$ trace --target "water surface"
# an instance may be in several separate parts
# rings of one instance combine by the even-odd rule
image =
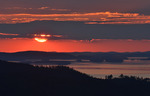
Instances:
[[[64,65],[67,66],[76,70],[80,72],[88,74],[94,77],[101,78],[105,78],[106,75],[110,75],[111,74],[115,77],[120,75],[121,74],[127,75],[130,76],[137,76],[146,78],[150,78],[150,61],[146,60],[145,61],[143,60],[144,61],[139,60],[136,60],[132,61],[126,61],[122,63],[101,63],[85,62],[73,62],[69,65]],[[41,65],[47,67],[52,66],[48,64],[44,65],[43,64]]]

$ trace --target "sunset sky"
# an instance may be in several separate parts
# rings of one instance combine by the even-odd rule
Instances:
[[[142,14],[150,14],[150,1],[148,0],[1,0],[0,3],[1,13],[37,13],[55,13],[58,11],[62,13],[79,12],[99,12],[97,11],[103,12],[107,11],[116,12],[139,12]],[[63,12],[66,11],[68,12]]]
[[[12,52],[32,50],[41,51],[71,52],[83,52],[87,51],[92,52],[108,52],[112,51],[121,52],[150,51],[150,0],[1,0],[0,3],[0,52]]]

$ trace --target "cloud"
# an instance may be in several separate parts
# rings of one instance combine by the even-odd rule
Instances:
[[[50,7],[56,9],[67,9],[74,10],[71,12],[90,12],[103,11],[120,12],[134,12],[149,13],[150,16],[150,1],[148,0],[1,0],[0,3],[0,9],[5,8],[17,6],[19,7],[30,8]],[[11,11],[1,10],[1,13],[11,13]],[[23,11],[21,12],[24,13],[28,13],[30,12]],[[46,11],[45,14],[47,14],[50,12]],[[13,12],[20,13],[22,13],[20,12],[13,11]],[[33,11],[29,13],[35,13],[35,11]],[[38,12],[39,15],[42,12]]]
[[[58,11],[62,12],[60,11],[65,12],[65,11],[68,12],[72,10],[68,9],[62,9],[58,8],[60,9],[54,8],[52,8],[47,6],[43,6],[43,7],[34,8],[30,7],[12,7],[2,8],[7,11],[12,11],[17,12],[15,11],[22,13],[26,13],[31,11],[35,12],[34,11],[40,12],[41,11],[46,11],[44,12],[48,11],[51,12],[49,11],[53,12],[51,11],[56,12],[60,12]]]
[[[96,12],[92,13],[78,13],[62,14],[0,14],[0,23],[8,23],[6,24],[15,23],[23,23],[30,22],[38,20],[40,21],[42,20],[46,20],[63,21],[82,21],[86,23],[84,24],[150,24],[150,15],[142,15],[138,13],[129,13],[107,12]],[[67,12],[67,9],[49,9],[49,7],[41,7],[41,8],[37,10],[47,10],[64,11],[66,10]]]
[[[8,7],[3,9],[10,10],[32,10],[34,8],[29,8],[17,7]]]
[[[57,40],[68,39],[66,37],[68,36],[58,35],[44,34],[43,33],[39,34],[18,34],[4,33],[0,33],[0,39],[25,39],[29,38],[27,39],[36,38],[45,38],[49,40]]]
[[[4,33],[0,33],[0,38],[6,39],[10,39],[20,37],[20,35],[18,34]]]
[[[56,11],[72,11],[69,9],[51,9],[49,10]]]
[[[58,9],[47,7],[46,6],[44,7],[36,8],[40,10],[44,10],[55,11],[72,11],[68,9]]]
[[[49,7],[42,7],[38,8],[38,9],[42,10],[49,9]]]
[[[1,36],[18,36],[20,34],[16,34],[4,33],[0,33]]]
[[[123,41],[128,42],[150,42],[150,40],[146,39],[139,40],[131,39],[94,39],[87,41],[90,43],[97,43],[110,41],[113,42],[113,41],[116,42],[116,41],[121,42]],[[84,41],[86,41],[85,39]]]
[[[7,35],[0,35],[0,38],[4,37],[9,38],[33,38],[34,36],[34,34],[47,34],[52,35],[54,36],[48,39],[51,39],[60,40],[64,39],[77,40],[91,40],[91,42],[96,42],[95,39],[99,40],[100,39],[126,39],[131,40],[129,39],[140,40],[150,40],[150,27],[149,29],[150,24],[84,24],[84,22],[78,21],[33,21],[35,22],[26,23],[8,24],[0,24],[0,32],[2,33],[9,34]],[[20,34],[16,36],[13,35],[9,36],[11,34]],[[93,39],[95,40],[92,40]]]

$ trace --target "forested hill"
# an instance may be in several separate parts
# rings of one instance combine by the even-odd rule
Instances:
[[[107,79],[99,79],[93,78],[85,74],[83,74],[67,67],[61,66],[53,67],[49,68],[35,67],[31,65],[25,64],[13,63],[4,61],[0,61],[0,96],[149,96],[150,94],[150,83],[147,81],[150,79],[144,79],[133,77],[124,76],[122,75],[118,78],[113,78],[109,75]]]
[[[72,59],[76,58],[76,57],[68,53],[64,53],[50,52],[35,51],[26,51],[22,52],[10,53],[6,53],[0,52],[0,58],[1,60],[12,61],[10,60],[15,61],[13,60],[21,61],[29,59],[41,59],[45,60],[50,59]]]
[[[27,62],[29,60],[38,60],[47,61],[51,59],[72,59],[79,60],[84,59],[92,61],[97,61],[98,59],[99,63],[101,60],[101,62],[105,60],[106,61],[111,62],[115,61],[113,62],[120,61],[118,62],[125,60],[123,59],[127,59],[127,57],[146,57],[150,58],[150,52],[127,52],[123,53],[113,52],[74,52],[70,53],[60,52],[50,52],[34,51],[22,51],[24,52],[8,53],[0,52],[0,60],[12,61],[16,61]]]

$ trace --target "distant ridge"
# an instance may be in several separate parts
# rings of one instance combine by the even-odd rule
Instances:
[[[92,58],[96,57],[94,58],[99,57],[110,57],[108,58],[116,56],[118,57],[118,56],[123,58],[130,57],[150,57],[150,51],[146,52],[126,52],[122,53],[116,52],[52,52],[36,51],[20,51],[22,52],[8,53],[0,52],[0,59],[3,60],[9,61],[14,60],[12,61],[16,60],[17,62],[17,60],[21,61],[19,60],[34,59],[40,59],[44,60],[53,59],[90,59],[92,56]]]
[[[53,52],[49,52],[35,51],[21,51],[23,52],[8,53],[2,53],[4,52],[0,53],[0,59],[3,60],[9,61],[14,60],[18,60],[33,59],[46,59],[44,60],[49,59],[56,59],[54,58],[61,59],[72,59],[76,57],[72,55],[67,53],[61,53]]]

